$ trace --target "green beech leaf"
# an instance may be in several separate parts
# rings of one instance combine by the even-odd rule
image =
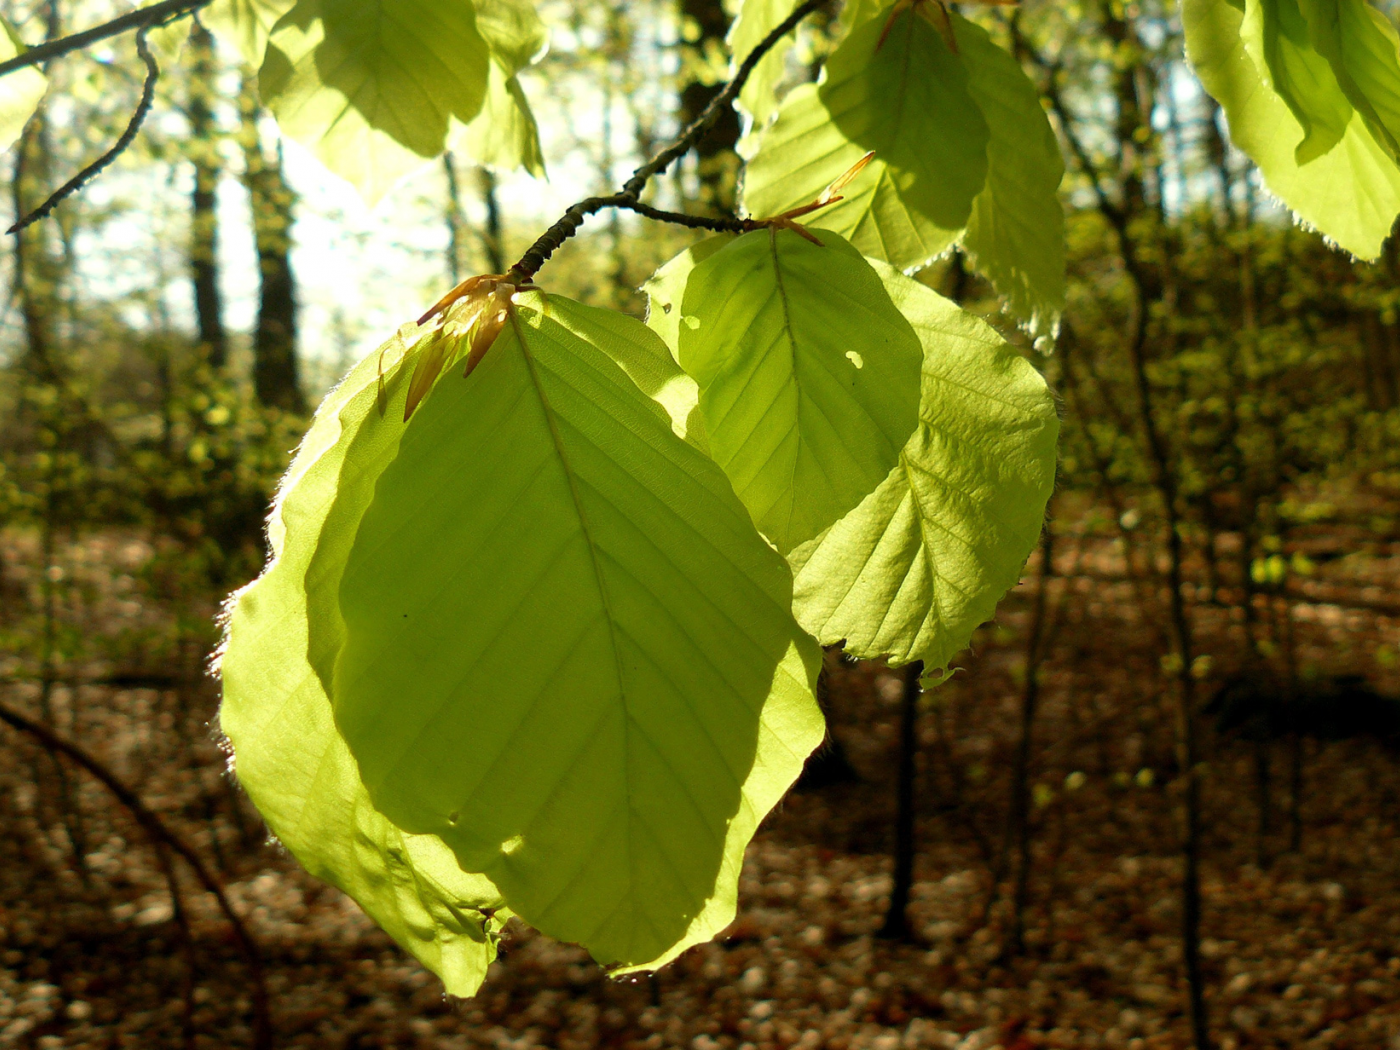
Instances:
[[[1246,0],[1245,17],[1241,25],[1241,36],[1261,78],[1286,103],[1304,131],[1304,137],[1295,150],[1295,160],[1301,166],[1328,152],[1341,141],[1354,111],[1338,83],[1327,60],[1314,49],[1309,36],[1308,25],[1296,0]]]
[[[531,0],[472,0],[476,15],[476,27],[509,79],[541,58],[548,45],[548,31]]]
[[[477,27],[473,5],[455,0],[299,0],[272,30],[260,76],[261,96],[288,135],[312,149],[331,170],[355,184],[368,201],[378,200],[398,179],[445,148],[451,120],[471,121],[481,109],[488,88],[490,49]]]
[[[47,89],[49,79],[36,67],[26,67],[12,73],[0,80],[0,149],[8,149],[20,136],[25,126],[38,108]],[[8,22],[0,18],[0,62],[16,57],[28,49]]]
[[[583,944],[601,961],[622,968],[658,965],[732,920],[743,851],[758,822],[792,782],[824,731],[811,691],[819,653],[791,616],[789,570],[757,534],[719,467],[677,437],[670,417],[642,390],[677,369],[654,335],[637,321],[553,297],[527,297],[469,379],[447,372],[407,424],[400,423],[406,367],[396,371],[384,415],[373,414],[347,450],[339,497],[324,529],[347,554],[307,570],[313,618],[335,603],[319,658],[331,652],[334,715],[377,807],[399,826],[446,841],[464,869],[485,873],[517,914],[546,933]]]
[[[477,28],[489,46],[492,58],[487,91],[480,113],[464,126],[457,126],[452,135],[453,148],[472,158],[476,163],[506,171],[522,168],[539,179],[546,175],[537,122],[516,73],[540,58],[547,46],[548,32],[530,0],[476,0]]]
[[[1205,89],[1224,107],[1233,143],[1250,157],[1259,168],[1267,187],[1301,218],[1349,252],[1366,259],[1376,259],[1400,209],[1400,169],[1362,121],[1351,120],[1342,139],[1330,151],[1302,166],[1297,163],[1295,148],[1305,134],[1283,99],[1267,85],[1241,37],[1244,14],[1228,0],[1184,0],[1182,11],[1188,56]]]
[[[507,171],[522,168],[538,178],[544,178],[546,171],[537,122],[518,78],[512,75],[507,78],[505,69],[492,58],[488,91],[480,113],[469,123],[455,131],[453,137],[454,149],[458,148],[479,164]]]
[[[761,128],[777,109],[776,89],[784,76],[787,57],[795,35],[790,33],[772,47],[758,62],[736,100],[740,110],[749,116],[752,128]],[[760,42],[785,19],[790,16],[799,0],[743,0],[727,37],[731,58],[731,76]]]
[[[893,0],[847,0],[841,11],[841,22],[848,33],[856,28],[882,14],[886,14],[893,5]]]
[[[274,560],[261,578],[235,596],[221,662],[224,695],[219,719],[234,748],[237,775],[274,833],[309,871],[347,892],[395,940],[442,978],[449,995],[474,995],[495,955],[497,934],[506,917],[499,893],[484,876],[464,874],[441,840],[403,833],[372,806],[349,751],[335,728],[330,701],[308,660],[307,597],[303,580],[336,496],[347,449],[365,420],[376,417],[376,355],[370,355],[322,405],[282,486],[268,530]]]
[[[846,651],[859,658],[887,658],[896,665],[921,659],[930,673],[945,667],[981,623],[990,618],[1001,595],[1017,582],[1026,558],[1035,546],[1054,479],[1058,421],[1051,396],[1040,374],[984,323],[922,285],[885,266],[876,265],[893,300],[916,329],[923,343],[923,383],[919,426],[902,451],[898,465],[860,505],[820,537],[794,550],[789,558],[795,572],[795,608],[799,621],[825,645],[846,640]]]
[[[210,31],[222,37],[237,48],[246,62],[253,67],[261,66],[270,34],[276,22],[295,5],[296,0],[214,0],[208,6],[200,9],[198,16]]]
[[[921,346],[868,262],[837,234],[822,230],[823,248],[787,230],[760,230],[741,236],[696,265],[686,283],[678,345],[680,364],[699,384],[699,404],[713,457],[726,472],[759,529],[784,553],[814,536],[858,504],[885,477],[916,424]]]
[[[642,287],[648,298],[647,325],[661,337],[673,356],[678,360],[679,330],[686,284],[694,267],[735,239],[729,234],[718,234],[699,241],[659,268]]]
[[[490,48],[492,57],[487,93],[479,114],[470,123],[454,132],[454,146],[480,164],[507,171],[522,168],[539,179],[546,175],[537,122],[516,73],[540,58],[547,46],[548,32],[530,0],[476,0],[477,27]]]
[[[1057,140],[1041,104],[1039,93],[1013,56],[993,43],[985,30],[954,13],[950,16],[962,59],[968,70],[970,90],[990,128],[987,183],[975,199],[963,244],[975,269],[985,276],[1035,335],[1048,334],[1056,328],[1065,301],[1065,224],[1057,191],[1065,171]]]
[[[847,189],[844,200],[813,215],[811,224],[845,235],[861,252],[907,270],[925,265],[955,241],[970,218],[974,198],[982,191],[988,173],[988,126],[969,89],[967,69],[932,26],[912,11],[899,16],[882,48],[875,50],[884,25],[872,19],[854,29],[828,60],[822,84],[798,87],[785,98],[775,123],[764,133],[745,173],[743,204],[751,215],[768,217],[815,200],[823,189],[872,149],[877,154],[865,172]]]
[[[1361,115],[1376,141],[1386,149],[1394,160],[1400,161],[1400,38],[1389,20],[1363,0],[1298,0],[1313,44],[1330,65],[1342,92]]]

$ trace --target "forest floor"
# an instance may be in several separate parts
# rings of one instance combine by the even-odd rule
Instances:
[[[919,851],[911,910],[914,944],[879,939],[890,890],[900,680],[888,671],[827,656],[830,724],[856,778],[792,793],[760,830],[744,866],[738,919],[719,941],[692,950],[654,977],[611,981],[580,951],[513,924],[479,997],[456,1002],[341,895],[302,872],[266,835],[232,783],[211,727],[217,687],[199,675],[213,608],[176,600],[159,551],[141,537],[109,535],[61,545],[44,577],[36,538],[9,533],[3,545],[8,611],[0,633],[0,700],[35,717],[43,713],[42,646],[52,654],[47,703],[57,729],[93,752],[209,860],[264,955],[277,1047],[717,1050],[1094,1047],[1186,1047],[1176,878],[1171,706],[1160,668],[1160,592],[1136,581],[1121,538],[1063,536],[1058,545],[1034,753],[1034,853],[1023,955],[1006,958],[1005,835],[1010,759],[1016,744],[1034,566],[947,685],[926,696],[920,724]],[[1268,826],[1261,835],[1254,749],[1206,730],[1203,952],[1212,1029],[1221,1048],[1400,1048],[1400,759],[1374,741],[1306,742],[1298,813],[1291,812],[1288,744],[1274,744]],[[192,980],[194,1046],[239,1048],[250,1044],[250,974],[211,898],[182,880],[195,949],[190,967],[156,858],[139,830],[95,782],[8,732],[0,730],[0,1048],[172,1048],[184,1046],[184,987]],[[1400,695],[1400,546],[1319,533],[1309,551],[1321,567],[1286,598],[1262,599],[1255,608],[1304,673],[1357,673]],[[1241,615],[1227,586],[1199,585],[1193,610],[1207,696],[1243,652]]]

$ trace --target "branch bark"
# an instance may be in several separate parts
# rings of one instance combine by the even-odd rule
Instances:
[[[231,927],[251,975],[255,1050],[272,1050],[272,1029],[265,979],[260,953],[246,926],[233,908],[219,883],[197,852],[170,829],[139,797],[102,763],[77,745],[62,738],[41,724],[0,703],[0,721],[33,738],[49,751],[67,757],[103,784],[146,832],[157,852],[172,851],[186,861],[205,890],[213,895]]]
[[[528,282],[560,246],[576,233],[588,216],[609,207],[623,207],[648,215],[638,201],[648,182],[691,149],[708,128],[737,97],[760,60],[804,19],[822,6],[827,0],[806,0],[758,44],[743,61],[730,81],[709,103],[697,118],[669,145],[636,171],[619,192],[605,197],[593,197],[575,204],[532,245],[509,272],[521,282]],[[743,228],[740,220],[708,220],[659,212],[650,208],[651,217],[675,221],[683,217],[687,224],[709,229],[718,227],[701,223],[732,223],[736,230]]]
[[[42,64],[129,31],[151,28],[189,14],[209,4],[213,0],[162,0],[162,2],[131,12],[89,29],[37,45],[10,59],[0,63],[0,77],[20,69]]]
[[[16,234],[47,216],[62,202],[77,192],[119,157],[133,142],[153,104],[155,88],[160,73],[159,68],[146,40],[147,24],[137,29],[136,42],[137,51],[145,66],[146,72],[139,102],[126,128],[113,146],[50,195],[47,200],[32,212],[16,221],[6,232]]]

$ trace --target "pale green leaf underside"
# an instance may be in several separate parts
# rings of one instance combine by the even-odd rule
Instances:
[[[784,553],[810,539],[857,505],[887,474],[917,422],[921,350],[918,338],[892,302],[871,265],[836,233],[822,232],[823,248],[787,231],[759,230],[738,238],[693,268],[685,289],[678,344],[680,364],[700,387],[699,403],[714,460],[723,468],[760,531]]]
[[[1396,161],[1400,163],[1400,40],[1394,27],[1388,19],[1364,0],[1301,0],[1301,7],[1313,46],[1330,64],[1342,92],[1361,115],[1373,137]]]
[[[1183,16],[1188,56],[1205,89],[1224,107],[1233,143],[1249,156],[1259,168],[1268,189],[1304,220],[1348,251],[1367,260],[1376,258],[1400,208],[1400,170],[1373,137],[1363,121],[1351,120],[1341,141],[1327,153],[1300,167],[1294,149],[1304,138],[1303,130],[1283,100],[1268,87],[1240,37],[1244,14],[1226,0],[1183,0]]]
[[[951,17],[961,57],[969,72],[969,89],[990,128],[987,183],[975,199],[963,244],[975,269],[987,278],[1005,299],[1011,312],[1023,321],[1034,335],[1048,334],[1056,328],[1065,300],[1065,218],[1057,192],[1065,170],[1057,141],[1041,104],[1039,93],[1013,56],[993,43],[985,30],[954,13]]]
[[[840,18],[842,25],[847,33],[882,14],[886,14],[892,6],[893,0],[848,0],[842,7]]]
[[[208,29],[234,45],[248,64],[256,68],[262,64],[269,36],[275,23],[295,5],[296,0],[215,0],[200,11],[199,18]]]
[[[260,92],[285,133],[310,148],[334,172],[352,182],[369,201],[376,200],[404,175],[444,150],[452,118],[469,123],[481,109],[488,87],[490,56],[488,45],[478,30],[472,5],[456,0],[300,0],[273,28],[260,74]]]
[[[48,78],[34,66],[14,71],[0,81],[0,149],[8,149],[19,137],[27,123],[37,109],[47,89]],[[0,18],[0,62],[14,58],[26,49],[8,22]]]
[[[655,336],[640,323],[552,297],[528,299],[468,381],[449,372],[404,426],[401,393],[355,439],[369,449],[396,446],[364,506],[365,484],[342,486],[343,499],[362,503],[339,517],[355,525],[343,573],[312,573],[314,590],[334,594],[344,626],[333,669],[335,715],[377,805],[401,826],[443,838],[464,869],[483,872],[522,918],[552,936],[584,944],[599,961],[624,967],[658,965],[731,921],[743,851],[758,822],[791,783],[824,730],[811,692],[817,649],[791,618],[789,570],[757,534],[718,466],[675,436],[671,419],[616,363],[653,385],[675,367]]]
[[[678,359],[679,333],[685,289],[691,273],[695,267],[734,239],[731,234],[717,234],[703,239],[682,252],[658,269],[644,284],[642,289],[648,297],[646,324],[659,335],[673,356]]]
[[[453,149],[459,148],[476,163],[506,171],[522,168],[539,179],[545,177],[545,166],[537,122],[518,78],[512,75],[507,79],[505,71],[493,57],[487,94],[480,113],[467,125],[456,127],[453,136]]]
[[[549,34],[530,0],[476,0],[477,27],[490,49],[492,58],[487,92],[480,112],[465,126],[458,125],[451,136],[453,146],[479,164],[507,171],[522,168],[539,179],[545,177],[545,165],[536,119],[516,74],[543,54]]]
[[[548,45],[548,31],[531,0],[473,0],[476,16],[476,27],[509,79],[542,56]]]
[[[906,11],[896,21],[882,49],[875,51],[883,27],[877,19],[856,27],[829,59],[821,86],[804,85],[789,93],[745,172],[743,203],[748,213],[765,218],[811,201],[870,149],[877,154],[867,169],[846,191],[844,200],[813,215],[812,224],[844,235],[863,253],[906,270],[923,266],[954,242],[969,220],[973,200],[983,188],[987,174],[988,127],[968,88],[967,70],[926,19]]]
[[[1312,46],[1306,22],[1296,0],[1247,0],[1240,36],[1264,83],[1286,103],[1303,130],[1304,138],[1295,147],[1295,160],[1301,166],[1326,153],[1340,142],[1353,115],[1353,107],[1340,88],[1329,64]]]
[[[374,409],[376,355],[371,355],[325,400],[284,481],[269,529],[274,561],[261,578],[238,594],[232,611],[221,664],[224,697],[220,713],[221,726],[234,746],[237,775],[274,833],[311,873],[343,889],[394,939],[442,978],[449,995],[474,995],[495,955],[495,936],[508,912],[487,919],[477,908],[500,908],[500,893],[483,876],[464,874],[440,840],[403,833],[372,806],[349,752],[335,728],[330,702],[307,659],[308,629],[303,579],[336,492],[345,454],[357,426]]]
[[[903,450],[900,462],[862,504],[824,534],[789,555],[795,572],[795,609],[800,623],[826,645],[846,640],[846,651],[859,658],[887,658],[895,665],[921,659],[930,673],[942,668],[967,645],[974,630],[992,616],[997,600],[1013,585],[1036,542],[1053,485],[1058,422],[1050,392],[1037,372],[985,324],[924,286],[884,266],[877,267],[892,297],[923,341],[923,385],[919,427]]]
[[[758,62],[741,91],[737,103],[741,111],[748,115],[754,128],[761,128],[777,109],[776,89],[784,77],[787,57],[795,36],[789,34],[772,47]],[[731,58],[731,74],[765,37],[793,12],[799,0],[743,0],[727,37]]]

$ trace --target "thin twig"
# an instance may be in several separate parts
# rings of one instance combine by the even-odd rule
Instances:
[[[616,206],[655,220],[694,229],[704,229],[719,233],[745,233],[755,228],[755,224],[748,220],[718,217],[698,216],[658,209],[634,200],[618,202]]]
[[[748,54],[726,86],[710,102],[694,121],[669,145],[636,171],[619,192],[605,197],[593,197],[576,203],[535,242],[510,271],[521,283],[532,278],[555,251],[581,227],[587,216],[609,207],[623,207],[646,215],[638,201],[648,181],[690,150],[706,130],[738,95],[760,60],[804,19],[824,5],[825,0],[805,0]],[[658,212],[653,208],[651,217],[673,222],[684,219],[680,224],[701,228],[742,230],[741,220],[705,220],[703,224],[694,217]],[[734,227],[710,225],[715,222],[734,223]]]
[[[148,29],[189,14],[209,4],[213,0],[162,0],[162,2],[133,11],[107,22],[83,31],[37,45],[8,60],[0,63],[0,77],[21,69],[41,64],[134,29]]]
[[[87,166],[52,194],[47,200],[31,213],[11,226],[6,233],[15,234],[47,216],[64,200],[74,194],[109,165],[131,145],[151,108],[160,70],[145,38],[150,25],[142,25],[137,31],[135,39],[137,51],[146,67],[146,75],[139,103],[127,127],[114,145],[105,153]]]
[[[182,1020],[182,1033],[185,1050],[194,1050],[196,1043],[194,1017],[196,1006],[194,997],[196,965],[193,931],[183,901],[176,872],[167,848],[163,843],[157,842],[152,845],[171,898],[172,918],[180,935],[181,947],[185,965],[182,986],[183,1011]]]
[[[77,745],[60,737],[41,724],[0,703],[0,721],[36,739],[48,750],[64,755],[84,769],[107,788],[143,828],[157,850],[169,849],[186,861],[205,890],[213,895],[231,927],[250,971],[252,1001],[254,1013],[254,1050],[272,1050],[272,1030],[265,979],[260,953],[246,926],[233,908],[222,888],[197,852],[172,831],[136,794],[99,761]]]

